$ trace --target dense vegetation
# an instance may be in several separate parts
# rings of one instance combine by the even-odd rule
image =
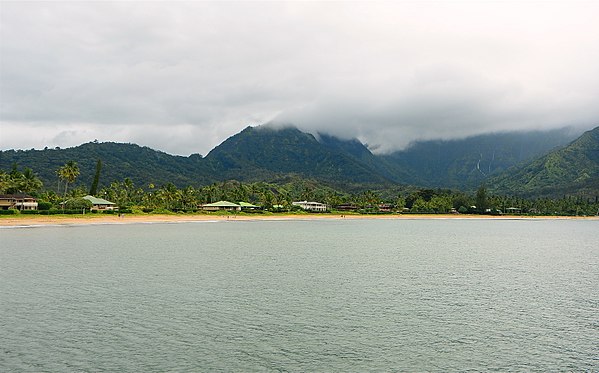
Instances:
[[[514,167],[510,172],[499,176],[491,181],[496,191],[502,193],[508,193],[515,190],[519,195],[527,197],[534,196],[550,196],[570,194],[574,191],[580,196],[592,197],[599,194],[599,127],[585,133],[569,145],[518,167]]]
[[[492,134],[451,141],[436,141],[418,142],[405,150],[387,155],[375,155],[358,140],[343,140],[323,134],[315,136],[291,127],[277,129],[266,126],[248,128],[224,141],[205,157],[195,154],[188,157],[175,156],[132,144],[102,143],[93,142],[69,149],[19,150],[0,151],[0,169],[10,169],[13,164],[34,169],[48,188],[55,188],[52,184],[56,179],[55,170],[70,160],[76,160],[82,172],[75,183],[89,186],[93,183],[98,163],[101,159],[101,177],[95,187],[96,191],[111,181],[129,178],[137,185],[162,185],[170,182],[180,188],[190,185],[196,187],[232,179],[247,182],[271,181],[292,176],[317,180],[336,189],[352,192],[369,189],[386,188],[398,184],[432,188],[446,188],[473,191],[484,182],[492,187],[489,178],[499,175],[508,168],[546,154],[555,147],[569,143],[573,136],[566,130],[542,132]],[[501,190],[508,195],[517,190]]]
[[[420,143],[403,152],[385,156],[376,156],[357,140],[346,141],[322,134],[316,137],[293,128],[249,127],[225,141],[205,157],[195,154],[188,157],[174,156],[137,145],[91,142],[74,148],[0,152],[0,193],[20,192],[33,194],[54,205],[70,198],[91,194],[109,199],[126,208],[180,210],[193,210],[201,203],[223,200],[252,202],[270,210],[275,206],[287,210],[293,200],[313,200],[336,206],[344,204],[357,207],[361,212],[377,212],[382,203],[399,212],[406,208],[413,212],[448,212],[454,209],[461,212],[496,213],[510,211],[546,214],[596,214],[599,191],[599,128],[589,131],[569,145],[532,159],[525,160],[565,139],[566,131],[553,131],[543,136],[538,133],[523,134],[520,143],[516,134],[487,135],[457,141]],[[494,154],[493,162],[486,161],[490,151]],[[453,186],[458,180],[464,180],[462,184]],[[483,190],[485,199],[479,195]]]
[[[501,174],[511,167],[546,154],[551,151],[567,145],[580,134],[565,129],[560,130],[524,132],[498,133],[481,135],[458,140],[419,141],[415,143],[406,150],[396,152],[383,157],[388,161],[405,170],[405,176],[402,181],[409,184],[462,189],[468,189],[475,188],[490,178]]]
[[[489,194],[483,185],[474,194],[444,189],[420,189],[398,186],[376,190],[367,190],[356,193],[340,191],[314,180],[293,177],[280,179],[275,183],[260,182],[246,183],[233,180],[209,184],[198,188],[191,186],[178,188],[171,182],[158,187],[152,184],[142,188],[127,177],[121,181],[115,181],[97,191],[96,196],[115,202],[122,211],[153,212],[195,212],[201,204],[225,200],[237,202],[249,202],[260,206],[262,211],[288,211],[297,210],[291,202],[301,200],[317,201],[328,204],[334,210],[364,213],[462,213],[495,214],[510,213],[540,215],[594,215],[599,213],[599,200],[570,197],[555,199],[527,199]],[[22,173],[15,167],[10,172],[0,171],[0,193],[29,193],[39,198],[41,210],[56,210],[65,209],[75,211],[90,207],[88,202],[80,198],[88,194],[88,188],[83,185],[68,190],[66,186],[77,178],[77,163],[70,161],[56,171],[59,185],[63,183],[63,195],[43,188],[41,182],[29,168]]]

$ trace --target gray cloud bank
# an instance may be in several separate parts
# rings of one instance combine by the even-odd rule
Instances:
[[[599,6],[598,2],[478,2],[273,3],[139,2],[47,3],[1,2],[0,7],[0,149],[74,145],[91,140],[136,142],[175,154],[207,153],[211,148],[244,127],[268,122],[292,123],[305,130],[325,132],[345,138],[357,137],[381,153],[400,148],[417,139],[453,138],[493,131],[552,128],[570,125],[589,129],[599,124]]]

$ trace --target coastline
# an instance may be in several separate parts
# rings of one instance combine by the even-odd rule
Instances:
[[[353,220],[362,219],[406,220],[417,219],[439,220],[454,219],[484,219],[507,220],[599,220],[599,216],[537,216],[503,215],[499,216],[485,215],[451,214],[403,214],[369,215],[337,214],[287,214],[265,215],[219,215],[197,214],[193,215],[129,214],[122,217],[115,215],[104,215],[89,214],[85,215],[52,215],[4,216],[0,217],[0,227],[20,227],[43,226],[115,224],[156,223],[170,223],[232,221],[273,221],[296,220],[336,220],[349,219]]]

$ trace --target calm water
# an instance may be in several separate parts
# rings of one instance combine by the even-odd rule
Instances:
[[[54,372],[253,371],[599,371],[599,221],[393,220],[375,221],[336,220],[326,221],[243,222],[118,225],[0,229],[0,372]]]

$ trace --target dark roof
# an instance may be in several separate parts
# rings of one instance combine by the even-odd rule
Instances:
[[[21,199],[28,198],[35,199],[35,198],[29,195],[21,193],[17,193],[19,194],[6,194],[0,195],[0,198],[5,199],[13,198],[14,199]]]

